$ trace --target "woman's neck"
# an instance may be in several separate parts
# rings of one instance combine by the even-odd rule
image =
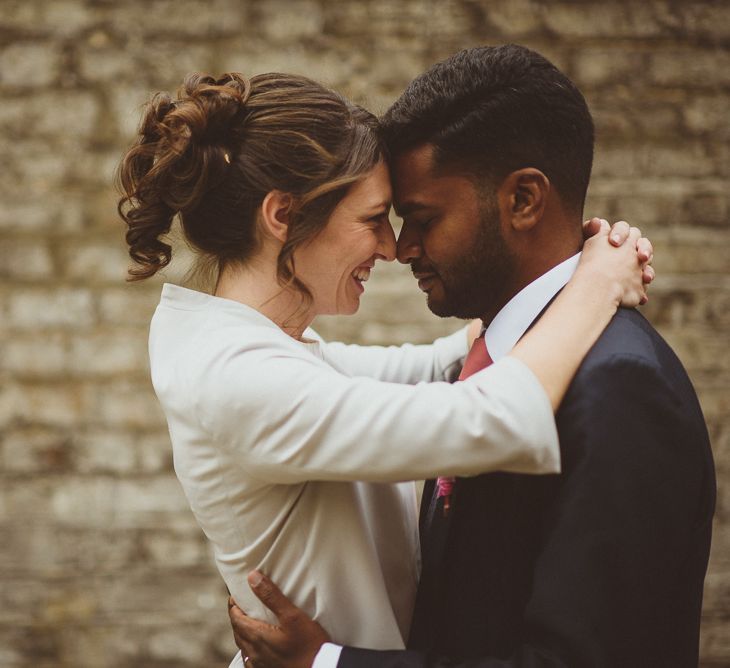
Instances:
[[[309,309],[303,310],[301,296],[295,288],[282,288],[277,279],[275,268],[269,263],[252,261],[243,266],[227,266],[220,273],[214,293],[215,296],[240,302],[260,312],[280,327],[283,331],[297,340],[301,340],[304,330],[311,324],[313,317]]]

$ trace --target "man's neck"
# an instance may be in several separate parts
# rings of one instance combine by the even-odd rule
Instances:
[[[493,301],[488,310],[481,317],[484,325],[488,326],[501,309],[516,295],[528,285],[567,259],[579,252],[582,247],[582,240],[580,244],[570,243],[564,243],[549,250],[549,252],[542,251],[534,256],[520,258],[518,257],[513,275],[505,284],[505,288],[497,299]]]
[[[511,350],[559,292],[571,278],[578,264],[580,255],[576,254],[547,271],[522,289],[497,313],[486,329],[486,342],[493,360],[497,361]]]

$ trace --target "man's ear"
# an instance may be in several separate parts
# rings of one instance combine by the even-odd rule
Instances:
[[[262,203],[261,210],[261,221],[264,233],[269,235],[282,243],[286,241],[288,234],[289,217],[293,202],[293,198],[290,194],[275,190],[273,190],[266,195]]]
[[[533,168],[524,168],[510,173],[503,181],[499,187],[497,193],[500,211],[508,226],[517,232],[530,231],[542,218],[546,207],[551,185],[549,180],[541,170]]]

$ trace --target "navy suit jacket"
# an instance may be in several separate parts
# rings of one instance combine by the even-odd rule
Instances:
[[[338,668],[367,668],[465,666],[476,668],[547,667],[663,668],[696,666],[703,583],[708,559],[715,499],[714,467],[707,432],[694,390],[678,358],[648,322],[635,310],[620,310],[579,368],[556,417],[561,444],[563,472],[559,475],[541,476],[495,473],[457,480],[449,519],[434,531],[423,527],[424,566],[408,650],[387,652],[344,647]],[[427,485],[423,509],[429,505],[431,485]]]

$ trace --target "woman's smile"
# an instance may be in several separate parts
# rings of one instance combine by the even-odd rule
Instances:
[[[355,283],[357,288],[361,293],[364,292],[364,284],[369,279],[372,267],[370,266],[358,266],[352,273],[352,277]]]
[[[395,257],[395,236],[388,217],[392,195],[388,168],[384,162],[380,162],[372,170],[351,186],[350,190],[335,209],[326,226],[314,240],[299,251],[296,258],[298,274],[311,291],[314,298],[312,316],[356,313],[359,307],[360,297],[364,292],[364,284],[368,279],[377,260],[392,261]]]

